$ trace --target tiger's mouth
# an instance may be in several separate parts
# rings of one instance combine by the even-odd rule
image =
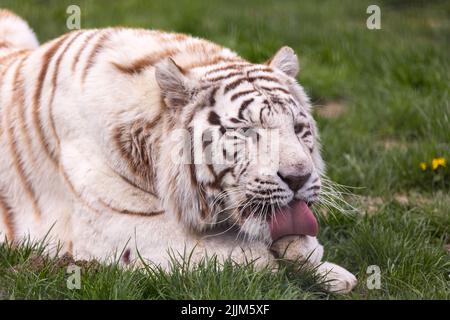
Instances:
[[[285,206],[279,209],[273,214],[267,217],[272,240],[275,241],[280,238],[289,235],[303,235],[316,236],[319,228],[317,220],[309,206],[305,201],[295,200]]]
[[[273,242],[285,236],[292,235],[301,235],[316,236],[319,230],[319,225],[316,218],[311,210],[309,205],[304,201],[298,200],[293,200],[287,205],[277,209],[273,213],[266,216],[266,220],[269,225],[270,235]],[[248,215],[250,211],[255,212],[255,208],[251,209],[247,207],[246,214]]]
[[[316,236],[319,228],[317,220],[310,208],[311,205],[302,200],[293,200],[287,205],[277,209],[273,213],[265,215],[265,218],[269,226],[271,241],[275,241],[287,235],[303,235]],[[261,207],[259,206],[247,206],[244,212],[244,216],[254,216],[254,213],[260,211]]]

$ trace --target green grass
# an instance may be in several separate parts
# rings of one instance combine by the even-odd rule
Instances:
[[[450,7],[446,1],[376,1],[381,8],[381,30],[371,31],[366,28],[366,9],[373,1],[220,1],[43,1],[3,0],[1,6],[12,9],[27,19],[43,42],[65,32],[65,12],[67,5],[79,3],[82,11],[82,28],[117,25],[164,29],[188,33],[209,39],[231,48],[252,61],[265,61],[282,45],[291,45],[299,55],[301,66],[299,79],[319,109],[330,102],[339,102],[345,111],[336,118],[316,116],[322,135],[324,157],[328,164],[328,174],[335,182],[356,187],[353,191],[361,196],[349,200],[360,209],[357,215],[350,217],[337,214],[328,218],[322,217],[320,238],[326,249],[326,258],[346,267],[358,275],[359,283],[354,292],[346,296],[325,295],[308,272],[296,272],[287,267],[276,274],[269,272],[255,272],[251,266],[243,267],[228,265],[220,272],[212,261],[190,272],[179,265],[171,275],[155,270],[122,270],[113,265],[84,269],[81,290],[67,290],[65,268],[53,267],[58,261],[48,258],[36,262],[37,247],[24,246],[16,249],[0,246],[0,298],[106,298],[142,299],[173,298],[205,298],[294,299],[313,298],[376,299],[450,299],[450,256],[444,246],[449,243],[450,213],[450,69],[448,55],[450,47]],[[380,290],[369,290],[366,285],[368,265],[378,265],[382,271]],[[447,158],[447,168],[424,172],[418,167],[421,161],[429,162],[436,157]]]

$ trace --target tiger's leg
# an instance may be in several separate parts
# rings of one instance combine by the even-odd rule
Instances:
[[[200,259],[202,254],[210,257],[214,255],[217,257],[219,262],[222,263],[226,260],[228,260],[241,265],[251,264],[258,269],[266,268],[267,267],[273,270],[277,268],[277,262],[275,257],[264,242],[258,241],[245,241],[236,238],[236,234],[232,233],[223,233],[220,231],[214,231],[214,230],[201,236],[196,242],[196,246],[200,248]]]
[[[324,278],[326,288],[329,292],[344,293],[350,292],[357,285],[357,280],[355,276],[344,268],[329,262],[322,262],[322,259],[324,250],[322,245],[320,245],[316,237],[304,236],[287,236],[278,240],[272,245],[271,249],[279,256],[292,261],[306,262],[311,266],[315,268],[317,273]]]
[[[168,214],[147,217],[123,215],[108,213],[101,214],[88,210],[83,204],[78,204],[74,212],[76,219],[72,219],[73,223],[73,251],[76,259],[96,259],[107,262],[120,261],[122,265],[131,265],[140,264],[144,261],[152,265],[158,265],[169,271],[173,258],[180,263],[189,260],[190,266],[194,266],[205,259],[215,257],[220,264],[229,259],[239,264],[252,263],[258,268],[262,268],[266,266],[275,266],[275,259],[264,243],[247,243],[236,240],[235,235],[221,234],[216,236],[212,233],[208,235],[194,233],[188,230]]]

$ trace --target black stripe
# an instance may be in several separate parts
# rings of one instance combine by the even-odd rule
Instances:
[[[209,115],[208,120],[211,125],[217,125],[221,126],[221,123],[219,115],[216,112],[212,111],[211,111]]]
[[[246,79],[250,82],[254,82],[258,80],[264,80],[270,82],[274,82],[278,84],[279,84],[279,82],[277,78],[269,76],[258,76],[254,77],[249,77]]]
[[[256,182],[259,184],[263,185],[267,185],[278,186],[278,184],[274,182],[270,181],[262,181],[258,179],[255,179],[255,183]]]
[[[263,118],[263,113],[265,109],[266,108],[268,107],[263,107],[265,108],[261,108],[260,110],[259,117],[261,125],[263,123],[262,116]]]
[[[233,63],[235,64],[228,64],[224,66],[218,67],[209,71],[205,73],[205,76],[222,71],[231,70],[238,70],[243,69],[241,68],[247,64],[239,64]]]
[[[241,97],[252,93],[256,93],[257,91],[253,89],[249,90],[247,90],[236,93],[231,97],[231,101],[237,100],[236,99]]]
[[[243,121],[233,117],[233,118],[228,119],[233,123],[242,123]]]
[[[237,79],[225,86],[224,90],[224,94],[225,94],[229,91],[239,86],[242,82],[247,81],[248,81],[248,78],[239,78]]]
[[[287,90],[281,87],[273,87],[261,86],[261,89],[268,91],[278,91],[282,92],[286,94],[290,94],[291,93]]]
[[[209,105],[211,106],[213,106],[217,103],[216,102],[215,96],[219,88],[220,87],[214,87],[211,91],[209,97]]]
[[[264,66],[260,67],[254,67],[256,68],[246,70],[247,74],[249,74],[255,72],[264,72],[273,73],[273,69],[269,67],[265,67]]]
[[[242,176],[247,170],[250,163],[251,162],[247,161],[245,166],[240,172],[240,176]]]
[[[285,190],[280,188],[272,189],[261,189],[259,185],[257,189],[256,189],[252,187],[247,187],[248,190],[252,192],[256,193],[259,195],[271,195],[275,197],[277,196],[276,193],[285,193]],[[280,195],[283,196],[285,195]],[[279,194],[278,196],[280,196]]]
[[[243,112],[247,106],[251,104],[254,100],[254,98],[252,98],[245,100],[241,105],[240,110],[239,108],[238,118],[243,119]]]
[[[312,134],[309,130],[305,132],[301,137],[302,138],[306,138],[306,137],[311,135]]]
[[[210,136],[210,132],[209,130],[202,133],[202,147],[203,151],[205,150],[207,146],[209,146],[212,142],[212,137]]]
[[[216,82],[222,80],[224,80],[230,78],[234,76],[241,75],[243,75],[242,72],[231,72],[225,75],[219,76],[218,76],[214,78],[209,78],[208,81],[212,82]]]

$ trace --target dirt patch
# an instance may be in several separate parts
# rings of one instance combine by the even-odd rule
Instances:
[[[52,274],[58,273],[63,269],[65,270],[68,266],[72,265],[76,265],[80,267],[84,271],[91,271],[96,272],[100,270],[101,264],[96,260],[74,260],[72,256],[66,253],[60,257],[58,257],[53,260],[49,260],[49,257],[43,256],[37,254],[33,254],[23,263],[12,266],[9,270],[13,273],[19,273],[29,271],[36,273],[46,270],[48,272]]]
[[[384,198],[379,197],[363,196],[359,196],[357,197],[358,207],[359,209],[362,214],[372,215],[379,211],[385,202]]]
[[[318,115],[321,117],[330,119],[334,119],[339,117],[343,115],[347,109],[345,105],[341,102],[335,101],[331,101],[322,106],[318,106],[316,110]]]
[[[444,27],[445,23],[444,24],[443,20],[433,19],[428,19],[427,21],[429,26],[434,29],[439,29]]]
[[[39,272],[45,268],[45,261],[43,257],[39,255],[35,254],[32,254],[25,263],[15,265],[9,268],[9,271],[13,273],[21,273],[25,271]]]
[[[387,139],[383,139],[379,144],[381,144],[385,150],[399,149],[405,151],[408,149],[408,145],[404,142],[399,141],[395,139],[389,138],[385,138]]]
[[[339,205],[343,207],[341,212],[346,211],[351,214],[366,215],[371,215],[377,213],[387,201],[381,197],[364,196],[360,195],[352,194],[354,195],[347,195],[343,197],[343,201]],[[314,209],[315,213],[324,217],[328,217],[330,213],[328,208],[324,206],[315,206]]]
[[[55,265],[54,263],[54,267],[58,269],[65,268],[70,265],[73,264],[75,264],[75,260],[73,258],[70,254],[67,253],[62,256],[58,258],[57,259]]]
[[[83,271],[96,272],[97,272],[100,270],[101,264],[96,260],[89,260],[91,261],[83,260],[76,260],[74,264],[82,268]]]
[[[395,194],[394,197],[395,201],[396,201],[401,205],[405,206],[409,204],[410,202],[408,196],[409,195],[403,194]]]
[[[350,197],[347,201],[353,205],[356,209],[359,214],[364,215],[371,215],[377,213],[386,202],[383,198],[379,197],[363,196],[359,195],[355,195]]]
[[[97,260],[74,260],[72,256],[73,255],[71,255],[67,253],[62,256],[56,259],[56,263],[52,267],[58,270],[63,268],[67,268],[70,265],[76,265],[82,269],[84,271],[92,271],[97,272],[99,269],[101,265]]]
[[[399,204],[406,205],[423,206],[436,204],[436,201],[441,201],[447,198],[447,196],[444,192],[440,191],[435,192],[433,195],[425,195],[419,192],[411,191],[406,194],[400,193],[394,195],[394,200],[396,200]]]

